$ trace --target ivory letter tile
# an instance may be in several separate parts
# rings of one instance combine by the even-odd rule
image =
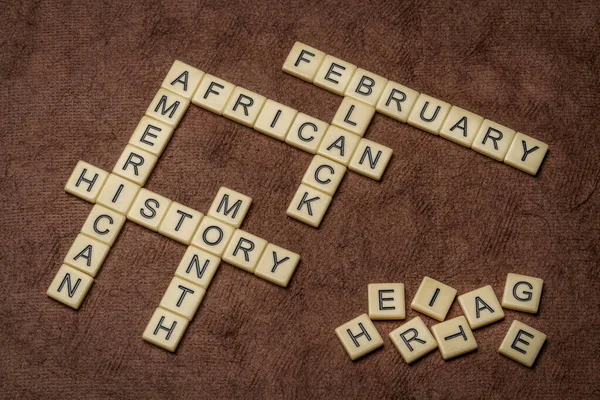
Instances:
[[[188,281],[175,276],[172,280],[163,297],[160,303],[160,307],[177,314],[185,318],[190,321],[192,320],[205,294],[205,289],[199,286],[195,285]]]
[[[316,74],[318,69],[325,57],[325,53],[312,47],[300,42],[295,42],[282,67],[283,71],[304,80],[312,83],[313,79]]]
[[[439,321],[443,321],[444,320],[457,293],[457,290],[451,287],[426,276],[423,280],[411,304],[411,308]]]
[[[514,320],[498,351],[507,357],[528,367],[532,367],[545,341],[547,336],[543,333],[535,329],[528,326],[520,321]]]
[[[538,140],[521,133],[517,133],[505,157],[504,162],[509,165],[531,175],[536,175],[548,149],[548,145]]]
[[[135,183],[141,186],[145,184],[153,169],[157,161],[157,157],[154,155],[131,145],[127,145],[113,169],[113,173],[114,173]]]
[[[363,69],[358,68],[355,72],[344,95],[361,101],[375,107],[385,88],[388,81],[386,78],[372,73]]]
[[[80,270],[93,277],[96,276],[106,257],[110,249],[109,246],[101,242],[83,234],[79,234],[72,245],[65,257],[64,263]]]
[[[478,152],[498,161],[503,162],[506,155],[515,135],[515,131],[487,119],[483,121],[483,122],[472,144],[472,149]]]
[[[164,149],[172,136],[174,129],[170,126],[159,121],[146,116],[144,116],[139,123],[129,141],[130,144],[160,157]]]
[[[175,351],[188,326],[188,320],[178,315],[159,307],[154,312],[142,336],[144,340],[171,352]]]
[[[196,105],[220,115],[222,115],[223,111],[228,100],[235,89],[235,85],[215,76],[206,73],[192,99],[192,103]]]
[[[336,126],[331,125],[327,130],[326,134],[319,148],[317,153],[333,160],[343,165],[347,166],[358,144],[360,137]]]
[[[304,223],[316,228],[319,226],[332,200],[331,196],[308,186],[301,183],[287,210],[287,215]]]
[[[283,287],[287,287],[290,280],[300,260],[300,255],[283,248],[270,243],[266,247],[259,261],[254,273],[257,276]]]
[[[250,207],[252,200],[250,197],[225,187],[220,187],[220,188],[209,210],[207,215],[227,223],[236,228],[240,227]]]
[[[502,301],[502,307],[509,309],[535,314],[538,312],[543,286],[543,280],[538,278],[511,273],[508,273]]]
[[[356,66],[352,64],[330,55],[326,55],[325,58],[313,80],[313,83],[317,86],[339,95],[343,95],[356,69]]]
[[[186,251],[175,273],[176,276],[189,281],[205,289],[207,289],[219,265],[221,260],[216,256],[193,246],[189,246]]]
[[[63,264],[57,274],[48,288],[47,295],[52,298],[74,309],[78,310],[94,280],[92,277],[70,266]]]
[[[316,155],[309,166],[302,180],[302,183],[312,187],[332,196],[334,195],[346,171],[346,167],[340,164],[322,156]]]
[[[127,219],[147,228],[154,231],[158,231],[160,224],[165,216],[172,201],[162,196],[157,194],[146,189],[142,188],[139,192],[127,215]]]
[[[455,318],[432,326],[431,329],[436,340],[444,361],[467,353],[477,349],[477,344],[472,332],[466,319],[463,315]]]
[[[418,98],[411,112],[407,121],[408,124],[433,134],[438,135],[444,121],[451,108],[450,104],[425,94],[421,93]]]
[[[264,250],[267,245],[267,241],[255,235],[253,235],[240,229],[236,229],[223,255],[223,261],[249,272],[253,273]]]
[[[194,234],[203,216],[201,212],[195,210],[176,202],[172,202],[158,229],[158,232],[168,237],[181,243],[189,245]]]
[[[89,202],[95,203],[99,193],[105,182],[108,176],[107,172],[101,169],[83,161],[79,161],[73,171],[65,186],[65,191]]]
[[[81,230],[81,232],[110,246],[113,245],[125,221],[125,216],[121,214],[100,205],[96,204],[92,209],[85,222]]]
[[[379,181],[385,171],[393,153],[392,149],[367,139],[361,138],[349,164],[349,168],[353,171],[370,178]]]
[[[335,331],[345,350],[353,361],[375,350],[383,345],[383,340],[367,314],[363,314],[358,317],[338,327]]]
[[[291,126],[285,139],[285,142],[295,147],[312,154],[316,154],[318,148],[329,126],[327,123],[302,113],[298,113]]]
[[[453,105],[439,133],[440,136],[455,143],[459,144],[465,147],[470,148],[477,133],[483,121],[483,117]]]
[[[362,137],[366,131],[375,112],[374,107],[355,99],[345,96],[333,119],[332,124]]]
[[[390,332],[389,337],[400,353],[407,364],[409,364],[426,355],[438,347],[437,342],[429,330],[420,317],[416,317]]]
[[[401,283],[372,283],[368,285],[368,307],[370,320],[401,320],[405,318],[405,302],[404,285]]]
[[[189,100],[166,89],[159,89],[153,100],[146,111],[147,116],[160,121],[174,128],[177,127],[183,117],[189,106],[190,102]]]
[[[504,313],[496,296],[492,287],[489,285],[467,293],[463,294],[458,297],[458,301],[469,324],[472,329],[476,329],[500,320],[504,319]]]
[[[188,65],[180,61],[176,60],[162,83],[162,87],[176,93],[181,96],[189,100],[196,90],[204,74],[204,72],[198,69]]]
[[[266,100],[264,96],[258,94],[238,86],[234,90],[224,109],[223,116],[244,125],[252,128]]]
[[[130,181],[115,174],[110,174],[97,199],[97,203],[113,210],[121,214],[126,215],[137,194],[140,190],[140,186]]]
[[[420,93],[416,91],[393,81],[389,81],[386,86],[376,106],[376,111],[401,122],[406,122]]]
[[[209,216],[205,216],[202,220],[192,240],[191,244],[199,248],[209,252],[219,257],[221,257],[234,232],[234,228],[230,225],[215,219]]]
[[[267,100],[260,113],[254,125],[254,129],[269,136],[281,141],[284,141],[288,131],[297,113],[295,109],[286,106],[269,99]]]

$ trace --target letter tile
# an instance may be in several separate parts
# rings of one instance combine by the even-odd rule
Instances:
[[[418,128],[435,135],[438,135],[444,121],[451,108],[450,104],[425,94],[421,93],[418,98],[408,118],[407,123]]]
[[[344,130],[336,126],[330,125],[317,152],[318,154],[329,158],[343,165],[347,166],[360,140],[359,136]]]
[[[94,280],[92,277],[70,266],[63,264],[57,274],[48,288],[47,295],[52,298],[72,308],[78,310]]]
[[[262,255],[254,272],[255,275],[259,277],[283,287],[287,287],[292,276],[300,260],[300,255],[283,248],[270,243],[266,247]]]
[[[154,155],[131,145],[127,145],[113,169],[113,173],[114,173],[135,183],[141,186],[145,184],[153,169],[157,161],[157,157]]]
[[[161,86],[165,89],[169,90],[189,100],[196,90],[205,73],[198,69],[188,65],[180,61],[176,60],[166,76]]]
[[[194,246],[209,252],[219,257],[221,257],[234,232],[234,228],[230,225],[210,217],[211,216],[205,216],[202,220],[192,240],[191,244]]]
[[[298,113],[291,126],[285,139],[285,142],[295,147],[315,155],[319,146],[329,126],[327,123],[302,113]]]
[[[316,74],[318,69],[325,57],[325,53],[303,43],[297,41],[294,44],[283,65],[282,70],[291,75],[312,83],[313,79]]]
[[[532,367],[547,337],[544,333],[528,326],[520,321],[514,320],[498,350],[499,353],[530,368]]]
[[[376,111],[401,122],[406,122],[420,93],[416,91],[398,83],[389,80],[376,106]]]
[[[175,276],[169,285],[160,303],[160,307],[179,315],[190,321],[192,320],[205,294],[205,289],[188,281]]]
[[[389,336],[392,342],[398,350],[407,364],[409,364],[424,356],[434,350],[438,347],[438,343],[420,317],[416,317],[390,332]]]
[[[375,112],[374,107],[355,99],[345,96],[333,119],[332,124],[362,137],[366,131]]]
[[[178,346],[184,334],[189,323],[188,320],[178,315],[159,307],[154,312],[142,336],[144,340],[173,353]]]
[[[172,202],[165,216],[159,226],[158,231],[161,234],[181,243],[189,245],[194,234],[201,220],[204,215],[200,212],[183,205],[177,202]]]
[[[401,283],[372,283],[368,285],[368,307],[370,320],[400,320],[405,319],[405,298],[404,285]]]
[[[489,285],[473,291],[463,294],[458,297],[458,301],[461,308],[472,329],[477,329],[500,320],[504,319],[504,313],[492,287]]]
[[[286,212],[288,216],[289,216],[313,227],[318,228],[331,202],[332,198],[331,196],[320,191],[303,184],[302,183],[299,187]]]
[[[361,101],[373,107],[377,104],[387,84],[388,80],[381,76],[372,73],[361,68],[358,68],[355,72],[345,92],[345,95]]]
[[[240,229],[236,229],[223,255],[223,261],[249,272],[253,273],[263,252],[267,245],[267,241],[255,235],[253,235]]]
[[[505,308],[535,314],[538,312],[543,286],[543,279],[511,273],[508,273],[502,301],[502,307]]]
[[[343,95],[357,67],[352,64],[330,55],[326,55],[323,62],[313,80],[313,83],[317,86],[339,95]]]
[[[503,162],[506,155],[515,135],[515,131],[485,118],[472,144],[471,148],[476,151],[498,161]]]
[[[121,214],[100,205],[96,204],[92,209],[85,222],[81,230],[81,232],[110,246],[113,245],[125,221],[125,216]]]
[[[101,242],[83,234],[78,234],[70,249],[67,253],[63,262],[68,265],[78,269],[83,272],[93,277],[96,276],[106,257],[110,249],[109,246]]]
[[[548,149],[548,145],[540,141],[522,133],[517,133],[504,159],[504,163],[518,169],[531,175],[536,175],[542,162],[544,159]]]
[[[457,293],[457,290],[451,287],[426,276],[423,280],[411,304],[411,308],[439,321],[443,321],[447,314]]]
[[[202,80],[192,99],[192,103],[198,106],[217,114],[222,115],[224,109],[227,102],[234,90],[236,86],[222,79],[207,73]]]
[[[83,161],[79,161],[73,171],[65,186],[64,190],[69,193],[80,198],[92,203],[95,203],[98,196],[108,176],[107,172],[101,169]]]
[[[438,346],[444,360],[447,360],[468,353],[477,349],[477,343],[466,319],[463,315],[432,326],[431,330],[438,344]]]
[[[309,166],[302,180],[302,183],[319,190],[329,195],[333,196],[342,180],[347,168],[340,164],[322,156],[316,155]]]
[[[147,116],[160,121],[176,129],[188,108],[190,103],[189,100],[166,89],[159,89],[153,100],[146,111]]]
[[[353,171],[370,178],[379,181],[385,171],[393,153],[392,149],[367,139],[361,138],[355,151],[349,163],[349,168]]]
[[[250,207],[252,200],[250,197],[225,187],[220,187],[220,188],[209,210],[207,215],[231,225],[236,228],[240,227]]]
[[[129,141],[130,144],[160,157],[164,149],[172,136],[174,129],[170,126],[159,121],[146,116],[144,116],[139,123]]]
[[[216,256],[193,246],[189,246],[186,251],[175,273],[176,276],[189,281],[205,289],[207,289],[219,265],[221,260]]]
[[[483,117],[453,105],[445,120],[439,133],[440,136],[455,143],[459,144],[465,147],[470,148],[477,133],[483,121]]]
[[[169,208],[171,201],[165,197],[143,188],[139,192],[130,209],[126,218],[153,231],[158,231],[158,229]]]
[[[383,340],[367,314],[363,314],[358,317],[336,328],[335,331],[345,350],[353,361],[375,350],[383,345]]]
[[[269,99],[265,103],[254,125],[254,129],[269,136],[281,141],[284,141],[288,131],[298,111]]]
[[[263,96],[238,86],[234,90],[224,109],[223,116],[234,121],[252,128],[266,100],[267,99]]]
[[[110,174],[97,199],[97,203],[120,213],[126,215],[130,208],[136,196],[140,189],[140,186],[126,179],[114,174]]]

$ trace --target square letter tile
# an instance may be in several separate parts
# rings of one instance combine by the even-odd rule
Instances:
[[[114,173],[135,183],[141,186],[145,184],[153,169],[157,161],[157,157],[154,155],[131,145],[127,145],[113,169],[113,173]]]
[[[300,260],[300,255],[299,255],[276,245],[269,243],[265,249],[263,254],[260,259],[254,273],[257,276],[283,287],[287,287],[290,280]]]
[[[180,61],[176,60],[169,71],[162,84],[162,87],[174,92],[183,97],[189,100],[196,90],[204,74],[204,72],[198,69],[188,65]]]
[[[416,127],[430,133],[437,135],[439,132],[446,117],[450,110],[451,106],[450,104],[425,94],[421,93],[418,98],[411,112],[407,121],[408,124]]]
[[[295,42],[283,65],[283,71],[311,83],[320,65],[325,57],[325,53],[312,47],[300,42]]]
[[[492,287],[489,285],[473,291],[463,294],[458,297],[458,301],[463,312],[470,325],[471,329],[476,329],[500,320],[504,319],[504,313],[496,296]]]
[[[401,122],[406,122],[420,93],[416,91],[393,81],[389,81],[386,86],[376,106],[376,111]]]
[[[336,191],[346,171],[346,167],[340,164],[322,156],[316,155],[309,166],[301,182],[332,196]]]
[[[172,202],[168,210],[166,215],[160,224],[158,232],[168,237],[181,243],[189,245],[194,234],[203,216],[201,212],[195,210],[176,202]]]
[[[106,257],[110,249],[109,246],[101,242],[83,234],[79,234],[72,245],[65,257],[64,263],[80,270],[93,277],[96,276]]]
[[[153,314],[142,336],[144,340],[171,352],[175,351],[188,325],[188,320],[178,315],[164,309],[158,307]]]
[[[457,290],[433,279],[425,276],[411,304],[411,308],[439,321],[443,321],[444,320],[457,293]]]
[[[142,188],[139,192],[127,215],[127,219],[147,228],[154,231],[158,231],[160,224],[165,216],[172,201],[162,196],[157,194],[146,189]]]
[[[126,179],[114,174],[110,174],[97,199],[97,203],[120,213],[126,215],[137,194],[140,189],[140,186]]]
[[[375,320],[401,320],[405,318],[405,300],[404,285],[401,283],[372,283],[368,285],[368,306],[370,319]]]
[[[502,301],[502,307],[509,309],[535,314],[538,312],[543,286],[543,280],[538,278],[511,273],[508,273]]]
[[[378,181],[380,180],[391,158],[393,153],[392,149],[367,139],[361,138],[349,164],[349,168],[353,171]]]
[[[129,141],[130,144],[155,155],[159,158],[172,135],[174,130],[172,127],[157,120],[144,116],[139,123]]]
[[[434,338],[429,330],[420,317],[416,317],[389,333],[389,337],[400,353],[407,364],[409,364],[429,353],[438,347],[437,341]]]
[[[505,157],[504,162],[509,165],[531,175],[536,175],[548,149],[548,145],[538,140],[521,133],[517,133]]]
[[[192,103],[198,106],[217,114],[222,115],[225,105],[233,92],[235,85],[215,76],[206,73],[192,99]]]
[[[246,232],[240,229],[236,229],[223,255],[223,261],[249,272],[254,272],[260,258],[267,244],[267,241],[255,235]]]
[[[535,329],[528,326],[520,321],[514,320],[498,351],[507,357],[528,367],[532,367],[545,341],[547,336],[543,333]]]
[[[312,154],[316,154],[318,148],[324,136],[329,124],[317,119],[302,113],[298,113],[291,126],[285,139],[285,142],[295,147]]]
[[[321,155],[329,158],[343,165],[347,166],[353,153],[357,146],[360,139],[360,137],[336,126],[331,125],[328,129],[317,153]]]
[[[356,66],[352,64],[330,55],[326,55],[323,62],[313,80],[313,83],[317,86],[339,95],[343,95],[356,69]]]
[[[199,248],[209,252],[219,257],[221,257],[234,232],[234,228],[230,225],[210,217],[211,216],[205,216],[202,220],[192,240],[191,244]]]
[[[96,202],[98,195],[108,176],[107,172],[101,169],[83,161],[79,161],[73,171],[65,186],[65,191],[80,198],[92,203]]]
[[[177,314],[185,318],[190,321],[192,320],[205,294],[205,289],[199,286],[195,285],[188,281],[175,276],[172,280],[163,297],[160,303],[160,307]]]
[[[264,96],[258,94],[238,86],[234,90],[224,109],[223,115],[227,118],[252,128],[266,100]]]
[[[515,135],[515,131],[487,119],[485,119],[482,124],[475,138],[471,147],[474,150],[498,161],[503,162],[506,155]]]
[[[353,361],[375,350],[383,345],[383,341],[379,333],[367,314],[363,314],[358,317],[338,327],[335,331],[344,348]]]
[[[358,68],[355,72],[344,95],[361,101],[375,107],[388,81],[386,78],[372,73],[363,69]]]
[[[297,113],[295,109],[286,106],[269,99],[267,100],[260,113],[254,125],[254,129],[269,136],[281,141],[284,141],[288,131]]]
[[[375,112],[374,107],[355,99],[345,96],[333,119],[332,124],[362,137],[366,131]]]
[[[100,205],[96,204],[92,209],[85,222],[81,230],[81,232],[110,246],[113,245],[125,221],[125,216],[121,214]]]
[[[186,251],[175,273],[176,276],[189,281],[205,289],[207,289],[219,265],[221,260],[216,256],[193,246],[189,246]]]
[[[94,280],[92,277],[78,270],[67,265],[63,264],[57,274],[48,288],[47,295],[52,298],[74,309],[78,310]]]
[[[320,224],[333,198],[329,195],[301,183],[286,212],[288,216],[303,222],[313,227],[317,228]]]
[[[220,187],[220,188],[209,210],[207,215],[227,223],[236,228],[240,227],[250,207],[252,200],[250,197],[225,187]]]
[[[153,100],[146,111],[147,116],[160,121],[174,128],[177,127],[183,117],[189,106],[190,102],[189,100],[170,91],[165,89],[159,89]]]
[[[477,344],[472,332],[465,317],[460,316],[432,326],[431,329],[436,340],[444,361],[467,353],[477,349]]]
[[[439,135],[444,138],[468,148],[470,148],[477,133],[483,121],[483,117],[453,105],[450,111],[440,130]]]

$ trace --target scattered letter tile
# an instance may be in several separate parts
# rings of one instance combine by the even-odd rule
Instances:
[[[436,340],[444,361],[467,353],[477,349],[477,344],[472,332],[466,319],[463,315],[432,326],[431,329]]]
[[[508,273],[502,301],[502,307],[509,309],[535,314],[538,312],[543,286],[543,279],[511,273]]]
[[[489,285],[473,291],[463,294],[458,297],[458,301],[463,313],[468,321],[471,329],[476,329],[500,320],[504,319],[504,312],[491,285]]]
[[[438,347],[437,342],[429,330],[420,317],[416,317],[390,332],[389,336],[392,342],[396,347],[407,364],[409,364],[426,355]]]
[[[338,327],[335,331],[344,348],[353,361],[375,350],[383,345],[383,340],[367,314],[363,314],[358,317]]]
[[[547,336],[543,333],[535,329],[528,326],[520,321],[514,320],[498,350],[502,354],[511,359],[528,367],[532,367],[545,341]]]
[[[425,276],[411,304],[411,308],[439,321],[443,321],[444,320],[457,293],[457,290],[449,286]]]

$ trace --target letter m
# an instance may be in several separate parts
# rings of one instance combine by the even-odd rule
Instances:
[[[229,216],[227,215],[232,212],[232,214],[231,218],[236,218],[237,213],[239,210],[242,204],[242,200],[237,200],[231,207],[227,206],[229,205],[229,195],[225,194],[222,199],[217,209],[217,213],[220,213],[223,208],[223,213],[225,216]]]

